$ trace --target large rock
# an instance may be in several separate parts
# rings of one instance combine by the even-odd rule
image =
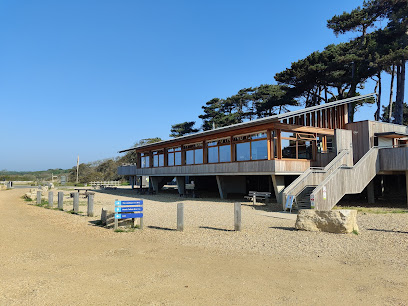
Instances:
[[[357,220],[357,210],[334,210],[328,211],[306,210],[300,210],[297,216],[296,224],[295,225],[296,229],[310,231],[321,231],[333,233],[350,233],[354,231],[358,231]]]
[[[101,215],[101,224],[107,227],[113,227],[114,225],[115,219],[114,217],[115,213],[113,210],[109,210],[106,208],[102,208]],[[132,219],[121,219],[120,221],[119,219],[118,226],[120,226],[129,227],[134,225],[134,223]]]

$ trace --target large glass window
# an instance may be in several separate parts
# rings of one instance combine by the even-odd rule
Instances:
[[[168,149],[167,161],[167,165],[170,166],[181,165],[181,148],[179,147],[175,148],[172,148]]]
[[[185,150],[186,162],[187,165],[194,164],[202,164],[203,162],[203,152],[202,143],[199,143],[195,144],[187,145],[183,146],[184,150]],[[181,161],[181,154],[180,156],[180,163]]]
[[[313,143],[316,139],[315,134],[286,132],[282,132],[281,134],[282,154],[282,158],[295,159],[309,159],[309,160],[313,159]]]
[[[164,151],[162,150],[160,151],[154,151],[153,154],[153,167],[163,167],[164,165]]]
[[[208,152],[208,163],[229,162],[231,161],[231,151],[230,138],[226,138],[224,139],[216,140],[207,142]]]
[[[257,160],[268,159],[267,140],[262,140],[258,141],[255,141],[251,142],[251,154],[252,160]]]
[[[236,144],[235,146],[236,154],[236,161],[255,160],[261,160],[268,159],[268,149],[267,136],[265,132],[261,132],[256,134],[237,136],[233,138],[233,139]]]
[[[237,161],[243,161],[250,160],[250,142],[246,142],[242,143],[237,143],[236,146],[236,157]]]
[[[148,153],[141,153],[141,168],[146,168],[150,167],[150,158]]]
[[[225,145],[223,146],[219,146],[219,154],[220,162],[230,162],[231,160],[231,145]]]

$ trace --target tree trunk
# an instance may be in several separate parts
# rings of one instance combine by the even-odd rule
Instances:
[[[388,122],[391,122],[392,115],[393,93],[394,86],[395,70],[395,65],[393,63],[392,67],[391,76],[390,93],[389,104],[388,112],[389,110],[388,118]]]
[[[375,120],[378,121],[380,120],[381,104],[381,94],[382,90],[381,83],[381,70],[378,74],[378,88],[377,105],[377,109],[376,116]]]
[[[402,125],[403,123],[403,105],[404,99],[405,67],[405,60],[402,60],[400,64],[397,68],[397,92],[396,99],[395,110],[394,123]]]

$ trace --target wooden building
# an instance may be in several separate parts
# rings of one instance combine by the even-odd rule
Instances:
[[[270,180],[269,188],[275,195],[278,202],[284,204],[288,195],[293,195],[297,206],[301,208],[331,209],[345,194],[362,192],[368,184],[370,191],[373,178],[380,173],[408,173],[408,149],[405,145],[408,134],[408,127],[399,125],[369,121],[348,123],[348,108],[350,103],[376,96],[372,94],[363,96],[337,101],[282,114],[189,135],[125,150],[119,152],[135,151],[137,157],[134,164],[124,165],[118,168],[118,174],[129,176],[134,184],[137,177],[149,176],[152,187],[158,193],[164,184],[176,178],[179,192],[185,194],[186,177],[195,179],[196,185],[207,180],[215,180],[220,196],[224,198],[231,194],[246,194],[248,190],[248,178],[259,176],[266,177]],[[400,159],[405,162],[386,162],[383,158]]]

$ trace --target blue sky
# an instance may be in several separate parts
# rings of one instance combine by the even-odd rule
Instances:
[[[168,138],[171,125],[179,122],[195,120],[200,124],[201,106],[214,97],[224,98],[232,95],[242,88],[275,82],[274,75],[314,51],[323,49],[326,45],[348,40],[347,36],[336,37],[326,26],[326,19],[352,9],[363,2],[354,0],[336,1],[138,1],[73,0],[67,1],[26,1],[2,0],[0,4],[0,120],[1,127],[0,154],[0,169],[17,170],[40,170],[52,168],[69,168],[75,165],[78,153],[82,162],[89,162],[116,156],[118,151],[132,146],[137,140],[150,137]],[[374,108],[361,110],[357,118],[373,119]],[[370,93],[374,86],[369,83],[363,93]],[[383,99],[386,100],[388,87],[383,89]],[[384,87],[389,84],[384,75]]]

